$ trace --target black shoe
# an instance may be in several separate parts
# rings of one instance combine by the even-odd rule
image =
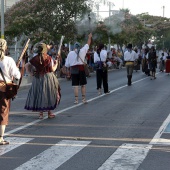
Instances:
[[[110,94],[110,91],[109,91],[104,94]]]

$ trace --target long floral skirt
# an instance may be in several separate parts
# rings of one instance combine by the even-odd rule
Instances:
[[[54,110],[58,104],[59,104],[61,95],[60,94],[60,88],[58,80],[56,76],[52,72],[40,76],[38,77],[34,77],[32,83],[32,85],[29,91],[26,102],[25,107],[26,110],[39,111],[45,111]]]

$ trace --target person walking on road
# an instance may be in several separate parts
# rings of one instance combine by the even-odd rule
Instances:
[[[9,83],[13,81],[13,78],[20,79],[21,75],[19,71],[19,69],[16,65],[15,61],[10,57],[5,55],[6,47],[7,49],[7,44],[6,40],[2,39],[0,39],[0,67],[5,79],[7,83]],[[7,99],[6,96],[6,92],[5,94],[6,88],[6,84],[5,86],[4,80],[1,74],[0,75],[0,145],[5,145],[10,143],[8,141],[4,140],[4,136],[6,125],[8,125],[9,114],[10,106],[10,99]]]
[[[86,78],[85,67],[84,68],[85,59],[87,52],[91,43],[92,34],[91,32],[88,36],[88,39],[87,44],[85,44],[81,49],[80,43],[76,42],[74,45],[74,50],[69,52],[68,56],[67,57],[65,65],[66,67],[71,69],[72,86],[74,87],[74,91],[75,99],[74,104],[78,104],[78,96],[79,86],[81,86],[82,101],[85,105],[87,103],[86,98],[86,86],[87,82]]]
[[[154,47],[155,46],[152,46],[150,52],[148,54],[148,60],[150,72],[150,77],[151,81],[152,79],[156,79],[156,74],[157,62],[156,51]]]
[[[35,112],[39,112],[39,118],[43,120],[43,112],[48,112],[48,118],[53,118],[56,116],[50,111],[55,109],[59,103],[60,101],[61,96],[60,92],[60,88],[58,80],[54,73],[54,72],[57,68],[58,64],[58,60],[57,59],[54,61],[51,56],[48,55],[47,52],[48,51],[47,46],[45,43],[38,43],[34,48],[33,50],[37,55],[30,60],[25,66],[27,72],[33,76],[32,86],[31,87],[28,94],[25,106],[26,111],[27,110],[31,110]]]
[[[97,86],[98,94],[100,95],[102,94],[101,87],[102,89],[102,84],[103,82],[103,86],[104,92],[105,94],[109,94],[111,92],[108,89],[108,74],[107,57],[107,52],[104,48],[104,44],[100,44],[98,47],[97,51],[94,54],[94,62],[96,66],[96,76]]]
[[[127,50],[124,54],[124,61],[127,63],[125,64],[127,71],[127,75],[128,81],[127,85],[130,86],[131,86],[132,82],[132,77],[134,66],[134,61],[138,59],[137,53],[133,50],[132,49],[132,44],[128,44],[127,49]]]

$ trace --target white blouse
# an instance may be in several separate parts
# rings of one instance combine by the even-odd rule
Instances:
[[[17,79],[20,79],[21,75],[19,69],[20,68],[17,68],[16,64],[13,58],[6,56],[3,57],[5,58],[1,61],[0,59],[0,67],[2,71],[7,82],[11,82],[13,79],[13,77]],[[0,73],[0,81],[3,81],[3,79]]]
[[[107,58],[107,51],[105,50],[101,50],[100,55],[100,59],[99,56],[96,51],[94,54],[94,62],[95,64],[98,60],[99,62],[101,57],[101,61],[105,62]]]
[[[87,43],[85,46],[81,48],[79,53],[79,57],[77,59],[77,53],[74,51],[70,51],[66,59],[66,61],[65,66],[68,67],[74,66],[77,65],[82,65],[85,63],[81,62],[85,60],[85,58],[86,54],[89,48],[89,46]]]
[[[139,58],[138,57],[138,56],[136,52],[132,50],[131,52],[127,51],[124,53],[124,60],[127,61],[134,61]]]

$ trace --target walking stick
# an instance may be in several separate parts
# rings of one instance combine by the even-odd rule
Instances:
[[[21,54],[19,58],[16,63],[16,64],[18,68],[22,59],[22,66],[21,73],[21,77],[19,81],[18,88],[19,89],[22,79],[24,72],[25,67],[24,69],[25,63],[25,57],[26,59],[25,53],[28,47],[30,40],[31,39],[28,39]]]
[[[59,69],[60,72],[60,62],[62,58],[61,57],[61,49],[63,42],[63,41],[65,37],[65,36],[62,35],[60,41],[58,51],[56,58],[56,60],[59,55],[58,61]]]

